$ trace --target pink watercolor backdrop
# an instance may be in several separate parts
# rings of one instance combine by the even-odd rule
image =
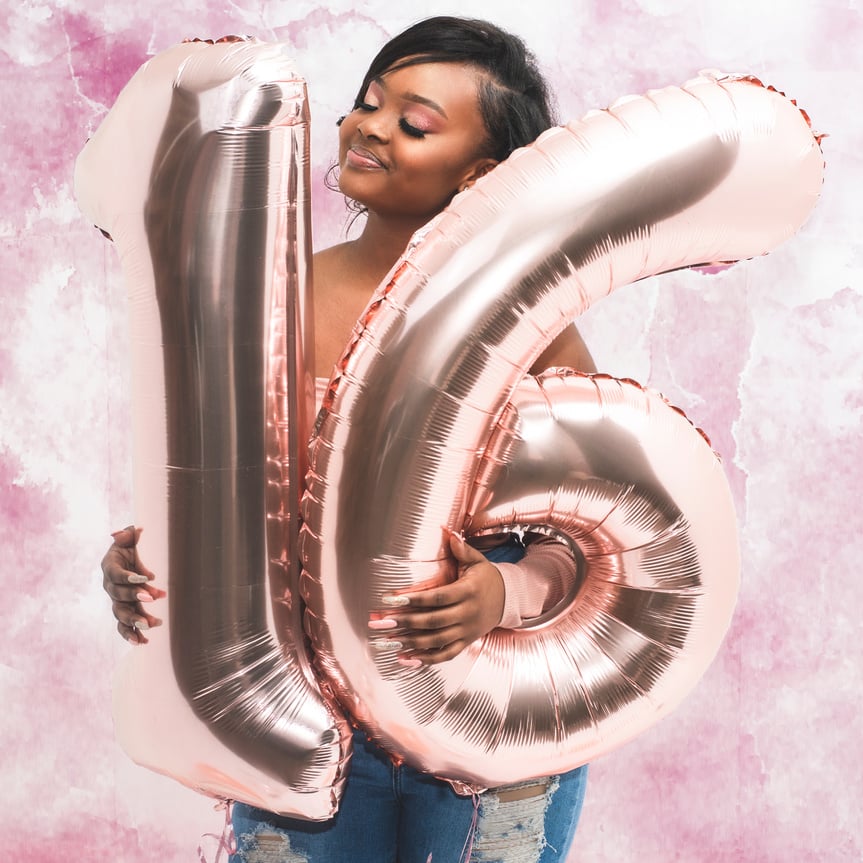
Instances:
[[[735,1],[697,4],[676,0],[545,0],[539,3],[461,1],[456,7],[378,0],[285,3],[259,0],[212,4],[157,0],[142,4],[70,0],[4,0],[0,10],[0,393],[0,706],[0,858],[35,863],[193,861],[200,834],[222,828],[212,802],[131,764],[112,741],[109,673],[127,647],[114,633],[97,566],[111,529],[130,521],[128,376],[123,333],[124,298],[114,251],[77,213],[71,186],[73,159],[128,77],[147,56],[184,38],[238,32],[291,41],[310,86],[314,111],[315,233],[318,248],[340,238],[343,204],[319,182],[335,151],[334,119],[348,107],[360,75],[378,44],[410,22],[433,11],[486,15],[526,36],[557,85],[562,119],[607,104],[619,95],[682,81],[702,67],[751,72],[797,98],[824,132],[828,179],[817,211],[799,236],[768,258],[747,262],[712,278],[683,271],[626,289],[588,313],[581,326],[602,370],[658,387],[709,432],[724,458],[739,510],[744,569],[738,612],[724,649],[699,688],[675,714],[637,741],[594,765],[582,825],[570,860],[586,863],[774,863],[863,860],[863,752],[859,732],[861,645],[861,414],[863,410],[863,255],[861,249],[863,11],[845,0]]]

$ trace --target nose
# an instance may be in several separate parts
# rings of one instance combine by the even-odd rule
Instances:
[[[382,111],[376,111],[363,118],[363,120],[358,124],[357,129],[364,138],[371,139],[384,143],[388,140],[389,136],[387,129],[386,119],[382,115]]]

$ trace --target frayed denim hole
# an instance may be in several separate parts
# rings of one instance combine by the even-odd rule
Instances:
[[[291,848],[290,838],[287,833],[279,831],[271,826],[267,825],[252,833],[243,833],[238,840],[238,850],[234,859],[240,863],[309,863],[306,855]]]
[[[538,794],[516,800],[501,800],[496,792],[488,792],[481,797],[478,822],[470,863],[537,863],[547,844],[545,833],[545,815],[560,782],[556,777],[548,780],[547,786]],[[512,787],[528,787],[538,784],[534,781]]]

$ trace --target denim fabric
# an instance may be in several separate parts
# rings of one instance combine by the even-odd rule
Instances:
[[[564,860],[571,845],[584,798],[587,773],[586,766],[557,777],[526,784],[548,785],[544,794],[521,800],[501,802],[493,790],[474,798],[457,795],[448,783],[406,765],[395,766],[385,752],[359,732],[354,732],[351,770],[337,814],[326,822],[310,822],[283,817],[240,803],[233,804],[232,818],[237,847],[229,863],[462,863],[468,859],[473,863],[555,863]],[[523,554],[523,547],[515,541],[484,552],[492,561],[517,561]]]

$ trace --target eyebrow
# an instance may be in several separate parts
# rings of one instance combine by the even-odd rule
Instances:
[[[404,99],[427,107],[433,110],[439,114],[445,119],[449,119],[447,114],[443,108],[433,100],[415,93],[410,92],[406,92],[399,95]],[[375,82],[384,89],[388,89],[384,80],[380,77],[373,77],[369,83]]]

